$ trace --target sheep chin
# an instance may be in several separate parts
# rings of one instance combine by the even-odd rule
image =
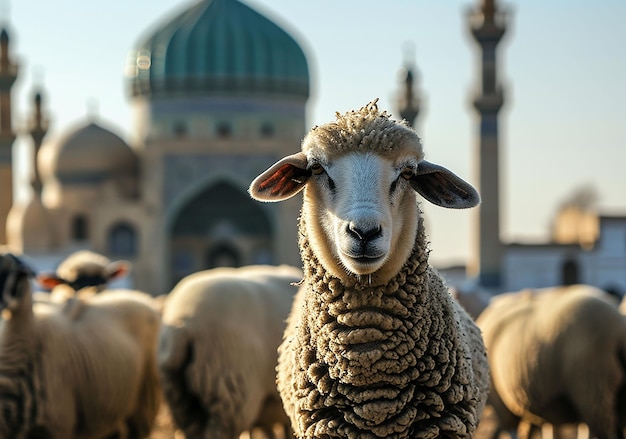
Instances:
[[[343,264],[349,272],[358,277],[367,276],[371,279],[371,275],[380,269],[386,260],[388,255],[373,259],[371,258],[353,258],[342,255],[341,258]]]
[[[340,236],[338,245],[336,251],[343,266],[352,274],[358,276],[364,276],[373,274],[381,268],[387,261],[389,257],[389,241],[383,237],[379,238],[372,242],[363,244],[358,241],[348,237]]]

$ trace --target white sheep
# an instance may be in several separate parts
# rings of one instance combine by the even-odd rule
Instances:
[[[281,201],[304,189],[304,200],[300,217],[299,245],[304,266],[305,279],[292,308],[285,337],[279,349],[278,388],[297,437],[394,438],[472,437],[486,400],[488,385],[488,366],[480,332],[466,312],[451,297],[440,275],[429,265],[427,243],[416,193],[437,205],[450,208],[469,208],[479,203],[479,196],[470,185],[443,167],[425,161],[419,137],[405,122],[393,121],[387,113],[379,111],[375,100],[359,110],[336,115],[336,121],[313,128],[303,141],[301,152],[282,158],[254,180],[248,190],[253,198],[263,201]]]
[[[51,296],[52,300],[61,301],[74,296],[80,290],[87,291],[91,294],[103,291],[111,282],[127,275],[130,271],[131,266],[130,262],[123,260],[113,261],[101,254],[87,250],[80,250],[71,254],[59,264],[55,272],[37,274],[37,282],[46,289],[52,291]]]
[[[493,407],[499,422],[499,430],[515,434],[520,420],[538,427],[548,423],[556,427],[572,423],[586,423],[592,436],[602,439],[621,437],[626,416],[624,412],[626,373],[626,321],[617,308],[615,299],[597,288],[586,284],[507,293],[495,297],[476,320],[483,333],[491,369],[491,390],[488,401]]]
[[[293,284],[302,280],[302,270],[288,266],[248,266],[239,268],[219,268],[191,274],[180,281],[166,298],[163,310],[158,362],[161,373],[164,394],[178,428],[184,431],[187,439],[206,438],[236,438],[241,432],[258,427],[269,433],[275,423],[289,428],[289,421],[282,407],[276,386],[277,348],[281,341],[290,307],[297,288]]]
[[[146,438],[153,425],[160,403],[160,387],[156,365],[157,338],[160,324],[158,315],[144,295],[131,292],[119,291],[83,299],[73,298],[64,305],[51,302],[33,302],[30,278],[34,275],[21,260],[9,253],[0,253],[0,308],[2,312],[0,323],[0,437],[19,439],[41,437],[56,439]],[[77,301],[81,301],[80,312],[68,315],[66,307]]]

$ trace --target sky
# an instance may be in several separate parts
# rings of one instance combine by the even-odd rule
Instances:
[[[507,11],[509,24],[498,50],[498,73],[505,95],[505,105],[500,114],[501,186],[501,235],[504,242],[543,242],[549,238],[549,228],[557,207],[579,189],[590,186],[598,195],[597,206],[601,213],[626,216],[626,25],[626,0],[497,0],[499,7]],[[416,128],[423,140],[427,159],[446,167],[475,185],[478,120],[470,102],[478,82],[478,50],[468,30],[467,11],[478,7],[479,0],[319,0],[312,2],[285,0],[242,0],[282,26],[301,44],[308,58],[311,78],[311,96],[307,108],[307,127],[333,120],[335,112],[356,109],[379,97],[379,106],[398,118],[396,101],[401,85],[401,69],[413,59],[417,74],[416,85],[423,104]],[[128,53],[154,27],[195,0],[110,0],[97,2],[80,0],[0,0],[0,22],[9,28],[12,53],[20,65],[20,76],[14,87],[14,127],[23,130],[32,111],[34,89],[43,89],[44,108],[51,122],[46,142],[54,139],[96,114],[101,124],[133,143],[133,116],[124,70]],[[475,212],[447,210],[423,203],[427,229],[431,238],[431,259],[437,266],[464,263],[470,258]],[[14,145],[21,164],[28,163],[29,138],[21,135]],[[24,197],[28,176],[18,176],[18,197]]]

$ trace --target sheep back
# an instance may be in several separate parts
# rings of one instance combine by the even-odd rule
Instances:
[[[280,343],[291,304],[297,288],[291,284],[302,280],[302,271],[294,267],[250,266],[239,268],[220,268],[196,273],[186,277],[174,288],[165,301],[163,309],[163,328],[160,339],[159,360],[165,393],[177,424],[191,437],[200,436],[205,429],[235,435],[255,425],[257,417],[264,409],[263,404],[279,402],[275,381],[276,351]],[[288,422],[284,411],[279,409],[281,419],[275,422]]]
[[[96,296],[82,305],[80,314],[74,319],[68,318],[62,306],[51,302],[38,302],[33,305],[34,318],[33,335],[27,342],[35,355],[30,376],[23,378],[30,382],[20,391],[22,405],[33,407],[30,413],[36,418],[23,420],[32,427],[37,425],[54,437],[93,437],[109,433],[125,431],[139,438],[148,436],[160,404],[160,389],[156,367],[156,345],[159,328],[159,316],[152,308],[130,293],[125,292],[108,296]]]
[[[589,286],[576,285],[542,290],[525,290],[518,293],[508,293],[495,297],[478,319],[488,351],[491,370],[491,392],[488,401],[495,409],[502,429],[515,429],[520,417],[538,426],[546,422],[556,425],[564,423],[583,422],[588,424],[592,432],[603,437],[612,437],[618,422],[614,405],[621,385],[626,378],[624,370],[626,347],[626,326],[613,301],[600,290]]]

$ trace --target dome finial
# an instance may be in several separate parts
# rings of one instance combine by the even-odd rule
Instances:
[[[87,109],[87,114],[88,118],[92,120],[96,120],[98,118],[99,114],[99,102],[97,98],[91,97],[89,98],[88,98],[86,103]]]
[[[413,42],[408,41],[403,44],[404,60],[404,67],[402,71],[403,75],[403,89],[398,100],[398,110],[402,118],[408,122],[411,126],[415,126],[416,121],[420,108],[420,100],[415,91],[414,82],[417,74],[415,64],[415,54],[416,50]]]

